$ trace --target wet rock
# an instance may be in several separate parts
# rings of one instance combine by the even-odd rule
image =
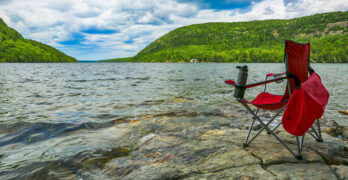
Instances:
[[[317,142],[310,135],[306,135],[303,150],[304,160],[298,160],[290,153],[271,135],[267,135],[264,130],[247,148],[241,148],[248,129],[241,129],[251,120],[245,121],[232,117],[223,117],[224,112],[215,113],[197,112],[175,112],[171,114],[148,115],[132,125],[131,129],[123,138],[125,142],[117,140],[118,143],[134,145],[131,152],[125,156],[120,156],[108,161],[101,169],[104,174],[111,178],[124,179],[244,179],[280,179],[293,178],[298,179],[305,178],[332,179],[336,177],[344,177],[345,168],[326,165],[341,164],[347,164],[347,142],[335,138],[323,133],[324,144]],[[280,127],[276,132],[296,153],[295,138]],[[118,127],[124,123],[117,123]],[[251,132],[255,134],[256,130]]]
[[[325,164],[325,162],[320,155],[311,150],[307,148],[302,149],[303,160],[299,160],[295,158],[294,157],[290,152],[277,141],[273,137],[265,138],[261,136],[261,139],[260,137],[247,147],[246,150],[262,160],[263,164],[275,164],[291,162],[316,162],[320,163]],[[297,152],[297,147],[293,145],[289,144],[288,145],[296,154]]]
[[[336,128],[332,127],[325,127],[322,131],[328,134],[335,136],[339,135],[338,134],[336,131]]]
[[[272,115],[271,114],[267,112],[268,113],[264,113],[263,116],[264,118],[268,119],[272,118]]]
[[[38,162],[30,164],[19,166],[19,168],[17,169],[10,169],[10,168],[0,173],[0,179],[78,179],[77,175],[76,174],[76,170],[74,173],[72,169],[77,169],[78,166],[77,166],[70,164],[65,164],[61,162],[57,161],[47,161],[45,162]],[[17,173],[20,172],[22,173]]]
[[[113,148],[111,150],[105,151],[102,152],[103,155],[109,157],[118,157],[127,156],[131,151],[131,149],[126,147],[117,147]]]
[[[317,143],[313,144],[310,148],[315,151],[319,153],[325,160],[327,163],[328,164],[334,164],[338,165],[343,164],[348,165],[348,151],[347,147],[344,146],[344,144],[338,142],[328,141],[330,142]]]
[[[111,161],[107,164],[103,170],[107,176],[112,177],[122,177],[126,176],[134,171],[136,171],[141,167],[145,165],[150,164],[150,162],[145,160],[130,158],[132,157],[126,157],[122,158],[117,158]]]
[[[324,125],[327,126],[323,128],[323,132],[330,134],[332,136],[336,137],[340,135],[343,136],[343,133],[345,133],[344,138],[348,135],[345,134],[348,133],[348,132],[343,132],[347,129],[348,131],[348,123],[345,121],[333,121],[333,120],[328,122]]]
[[[247,118],[242,118],[241,121],[244,121],[249,122],[251,120]]]
[[[260,130],[263,126],[261,124],[257,124],[253,126],[252,129],[253,130],[255,131]],[[248,128],[249,130],[249,127]]]
[[[93,116],[93,118],[102,119],[115,119],[119,117],[119,115],[107,114],[98,114],[100,115]]]
[[[83,160],[82,165],[85,167],[96,167],[103,168],[107,162],[115,158],[121,157],[128,156],[131,151],[129,148],[123,147],[114,147],[116,148],[112,148],[109,150],[97,149],[94,153],[90,153],[94,155],[93,156],[89,155],[86,158],[86,160]]]
[[[345,127],[342,133],[342,136],[343,140],[348,140],[348,127]]]
[[[190,101],[190,99],[182,97],[178,97],[171,100],[175,103],[184,103]]]
[[[36,142],[41,140],[46,139],[46,135],[43,133],[36,133],[38,134],[34,134],[28,137],[28,143],[31,143]]]
[[[164,164],[154,164],[147,166],[143,166],[136,171],[134,171],[123,178],[125,180],[131,180],[135,179],[140,180],[153,180],[172,179],[177,179],[180,177],[185,175],[186,174],[182,171],[182,167],[174,165]]]
[[[239,146],[231,144],[230,146],[224,147],[215,153],[213,153],[206,158],[205,158],[201,160],[197,163],[197,167],[199,171],[205,173],[210,172],[214,172],[235,167],[251,165],[255,164],[259,164],[262,162],[244,150]]]
[[[305,135],[305,140],[303,144],[303,154],[306,162],[315,162],[324,163],[320,159],[324,160],[328,164],[346,164],[348,160],[348,154],[347,149],[348,145],[347,142],[341,140],[337,138],[331,136],[325,133],[322,134],[324,142],[317,142],[314,138],[309,135]],[[295,147],[296,142],[294,136],[290,135],[290,134],[285,132],[281,127],[278,134],[286,143],[290,144],[290,148],[296,152],[296,145]],[[284,153],[291,154],[284,150]],[[275,154],[274,157],[279,156]],[[292,161],[290,158],[288,162]],[[253,150],[256,151],[258,150]]]
[[[154,133],[151,133],[143,137],[139,140],[138,145],[140,146],[153,138],[155,135]]]
[[[338,178],[339,179],[341,180],[348,179],[348,166],[339,165],[339,166],[334,165],[336,166],[331,166],[331,167],[335,172],[335,173]]]
[[[191,140],[191,142],[188,142],[184,143],[177,147],[173,147],[171,152],[174,156],[171,160],[177,163],[188,166],[194,166],[198,170],[197,165],[201,164],[197,162],[204,162],[204,160],[208,157],[213,154],[217,154],[221,148],[223,148],[224,144],[214,144],[213,146],[214,141],[212,140],[205,140],[201,141],[195,140]]]
[[[189,176],[183,179],[192,180],[202,180],[207,179],[211,180],[230,179],[276,179],[274,175],[273,175],[269,172],[265,170],[259,165],[251,165],[249,166],[245,166],[228,169],[226,169],[222,171],[215,172],[204,174],[194,174]]]
[[[317,153],[311,149],[306,146],[312,146],[312,143],[317,143],[313,138],[306,136],[304,143],[304,146],[302,151],[304,159],[300,161],[295,158],[273,135],[269,134],[264,130],[249,146],[244,149],[262,160],[263,164],[273,164],[289,162],[312,162],[325,163],[324,159]],[[292,135],[288,133],[282,128],[277,128],[277,135],[297,154],[296,139]],[[245,137],[247,131],[242,132],[242,131],[239,132],[237,131],[234,136],[234,142],[241,145],[244,140],[244,135]],[[256,133],[252,132],[251,137]]]
[[[342,113],[340,114],[348,115],[348,109],[344,110],[338,110],[338,112]]]
[[[203,132],[202,132],[199,138],[199,139],[204,140],[208,140],[218,142],[220,142],[217,144],[222,145],[229,146],[234,144],[240,147],[243,147],[241,146],[247,132],[247,130],[241,130],[233,128],[222,128],[220,129],[207,130]]]
[[[150,152],[155,151],[158,149],[166,150],[171,147],[177,145],[179,145],[183,141],[179,138],[174,137],[176,136],[160,135],[158,134],[156,135],[151,134],[142,138],[143,139],[149,138],[150,139],[146,141],[143,140],[139,142],[145,141],[143,143],[138,143],[138,148],[140,152]]]
[[[338,119],[334,121],[338,124],[339,127],[346,128],[348,127],[348,121],[345,119]]]
[[[329,167],[322,164],[316,163],[282,163],[284,164],[270,165],[267,169],[279,178],[282,179],[318,179],[327,180],[336,179],[336,177],[333,173]]]
[[[216,136],[214,137],[223,135],[227,132],[224,130],[208,130],[206,131],[199,136],[203,139],[207,139],[213,136]]]

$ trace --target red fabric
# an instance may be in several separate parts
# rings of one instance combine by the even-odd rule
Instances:
[[[280,95],[274,95],[267,92],[263,93],[261,93],[251,102],[244,100],[244,102],[251,104],[259,108],[267,110],[275,110],[280,108],[284,106],[287,102],[287,100],[284,100],[284,97]],[[231,80],[226,80],[225,83],[230,84],[235,86],[236,85],[235,81]]]
[[[274,95],[267,92],[263,93],[260,93],[253,101],[249,102],[245,100],[245,102],[252,104],[257,107],[262,109],[269,110],[275,110],[280,108],[284,106],[284,105],[288,102],[283,100],[283,96],[279,95]]]
[[[230,84],[235,86],[236,85],[235,81],[231,80],[226,80],[225,83]]]
[[[286,42],[286,46],[285,51],[287,54],[287,61],[288,71],[298,77],[301,83],[307,80],[308,78],[308,61],[310,53],[310,45],[309,43],[305,44],[301,44],[297,43],[287,40]],[[295,84],[294,80],[290,78],[291,89],[294,90]]]
[[[297,136],[301,136],[305,134],[315,121],[315,120],[319,118],[323,115],[325,107],[328,101],[329,96],[328,92],[323,85],[320,78],[316,73],[312,73],[308,80],[301,84],[301,89],[295,89],[290,98],[282,119],[282,123],[285,130],[291,134]]]

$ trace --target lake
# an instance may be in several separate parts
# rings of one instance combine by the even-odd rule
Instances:
[[[236,64],[199,63],[195,64],[149,63],[77,63],[75,64],[0,64],[0,179],[40,178],[44,179],[48,177],[56,178],[73,176],[82,178],[87,177],[100,177],[107,172],[101,170],[105,161],[100,159],[99,163],[86,164],[86,159],[110,156],[115,156],[115,148],[125,141],[139,140],[137,132],[127,132],[128,127],[152,117],[191,117],[208,118],[217,116],[232,122],[245,116],[241,106],[233,99],[233,88],[223,82],[224,80],[237,78]],[[329,120],[334,120],[341,123],[346,123],[347,117],[338,113],[337,110],[348,109],[348,64],[312,64],[312,66],[321,77],[330,94],[330,98],[323,118]],[[263,80],[266,73],[284,72],[284,64],[261,64],[249,64],[249,83]],[[284,83],[270,85],[268,89],[277,94],[282,94],[284,90]],[[251,99],[263,90],[263,86],[247,90],[247,99]],[[154,132],[160,127],[154,126],[148,130]],[[231,112],[236,118],[230,118]]]

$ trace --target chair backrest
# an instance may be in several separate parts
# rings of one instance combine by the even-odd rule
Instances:
[[[309,71],[310,65],[309,66],[310,49],[310,43],[303,44],[297,43],[286,39],[285,44],[285,50],[284,59],[286,67],[286,72],[291,74],[298,78],[299,79],[301,83],[308,79],[309,75]],[[288,78],[288,87],[286,90],[285,96],[289,95],[294,90],[296,86],[295,84],[295,80],[292,78]]]

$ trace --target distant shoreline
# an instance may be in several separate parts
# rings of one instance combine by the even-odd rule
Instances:
[[[67,63],[67,64],[86,63],[166,63],[171,64],[175,63],[180,64],[221,64],[263,64],[283,64],[283,62],[200,62],[196,63],[186,62],[146,62],[125,61],[80,61],[76,62],[0,62],[0,64],[56,64],[54,63],[62,64]],[[348,64],[348,63],[335,63],[327,62],[323,63],[311,62],[311,64]]]
[[[101,60],[99,61],[90,61],[92,62],[84,61],[80,61],[78,62],[85,63],[184,63],[195,64],[206,63],[204,64],[211,63],[228,63],[232,64],[236,63],[242,63],[249,64],[256,63],[260,64],[262,63],[266,63],[275,64],[273,63],[281,64],[285,62],[212,62],[193,62],[177,61],[171,62],[173,61],[163,61],[165,62],[155,61],[144,62],[138,61],[126,61],[108,60]],[[348,63],[343,63],[325,62],[309,62],[312,64],[348,64]],[[122,59],[124,58],[119,58]]]

